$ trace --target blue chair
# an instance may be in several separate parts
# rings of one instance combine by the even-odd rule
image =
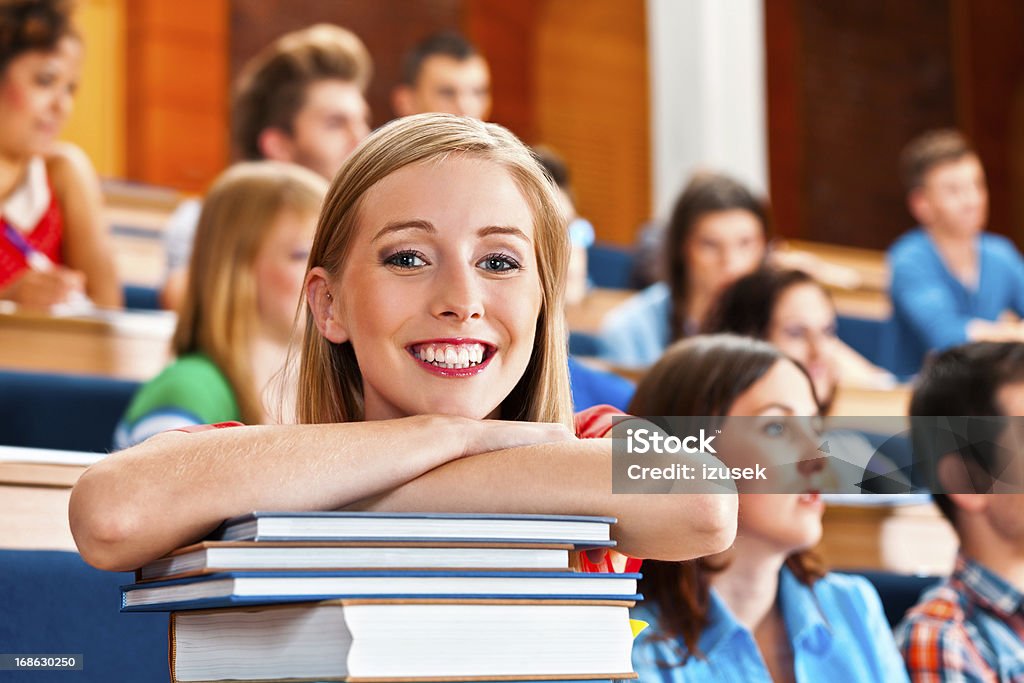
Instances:
[[[111,449],[115,427],[139,386],[138,382],[91,376],[78,376],[16,371],[0,371],[0,445],[99,452],[106,452]]]
[[[167,640],[168,615],[158,613],[120,614],[120,585],[133,582],[133,574],[106,572],[89,567],[76,552],[0,549],[0,648],[6,654],[78,655],[82,657],[82,671],[38,671],[22,674],[0,673],[0,680],[22,680],[34,683],[107,683],[111,681],[169,681]]]
[[[594,286],[604,288],[629,289],[632,285],[632,274],[634,266],[634,252],[628,248],[618,247],[607,243],[597,242],[587,250],[588,262],[587,268],[589,280]]]
[[[900,622],[907,611],[917,603],[925,590],[937,584],[942,578],[930,576],[907,575],[882,571],[858,571],[850,573],[859,574],[871,582],[879,594],[889,624],[894,627]]]
[[[159,294],[159,289],[137,285],[124,285],[123,292],[126,309],[147,310],[161,310]]]
[[[840,339],[875,365],[895,373],[897,362],[895,353],[896,333],[895,324],[891,318],[884,321],[840,315],[837,320],[838,334]]]

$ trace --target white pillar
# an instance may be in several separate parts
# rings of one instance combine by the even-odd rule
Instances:
[[[766,194],[768,186],[763,15],[762,0],[646,0],[651,104],[652,202],[657,217],[666,218],[686,179],[700,167],[727,173],[748,184],[755,192]]]

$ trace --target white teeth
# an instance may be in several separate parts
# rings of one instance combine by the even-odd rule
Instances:
[[[466,345],[422,345],[415,353],[416,357],[424,362],[433,364],[438,367],[450,369],[465,369],[483,362],[485,351],[484,344],[468,344]]]

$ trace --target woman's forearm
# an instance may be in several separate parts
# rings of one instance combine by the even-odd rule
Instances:
[[[71,529],[84,559],[99,567],[114,570],[131,569],[204,536],[225,518],[259,509],[300,510],[333,510],[400,485],[465,452],[465,431],[451,423],[455,418],[425,416],[378,423],[227,428],[200,433],[163,433],[137,446],[112,455],[88,469],[73,490],[69,510]]]
[[[603,515],[619,519],[612,531],[620,552],[645,559],[684,560],[719,552],[730,546],[736,533],[737,500],[735,493],[612,494],[612,440],[591,439],[538,445],[481,454],[445,464],[400,487],[351,506],[355,509],[398,511],[445,511]]]

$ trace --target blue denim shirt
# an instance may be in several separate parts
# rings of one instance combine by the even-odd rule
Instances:
[[[801,584],[787,568],[780,572],[779,597],[783,618],[793,647],[795,678],[799,682],[841,681],[845,683],[902,683],[909,680],[887,622],[877,593],[867,580],[856,576],[829,574],[815,583],[813,589]],[[633,618],[647,621],[652,625],[638,636],[633,649],[633,666],[643,683],[679,683],[700,682],[771,683],[770,675],[752,633],[737,621],[716,591],[712,588],[708,626],[698,639],[702,656],[692,656],[682,665],[686,649],[681,638],[666,641],[657,639],[658,627],[655,607],[642,605],[634,609]]]

